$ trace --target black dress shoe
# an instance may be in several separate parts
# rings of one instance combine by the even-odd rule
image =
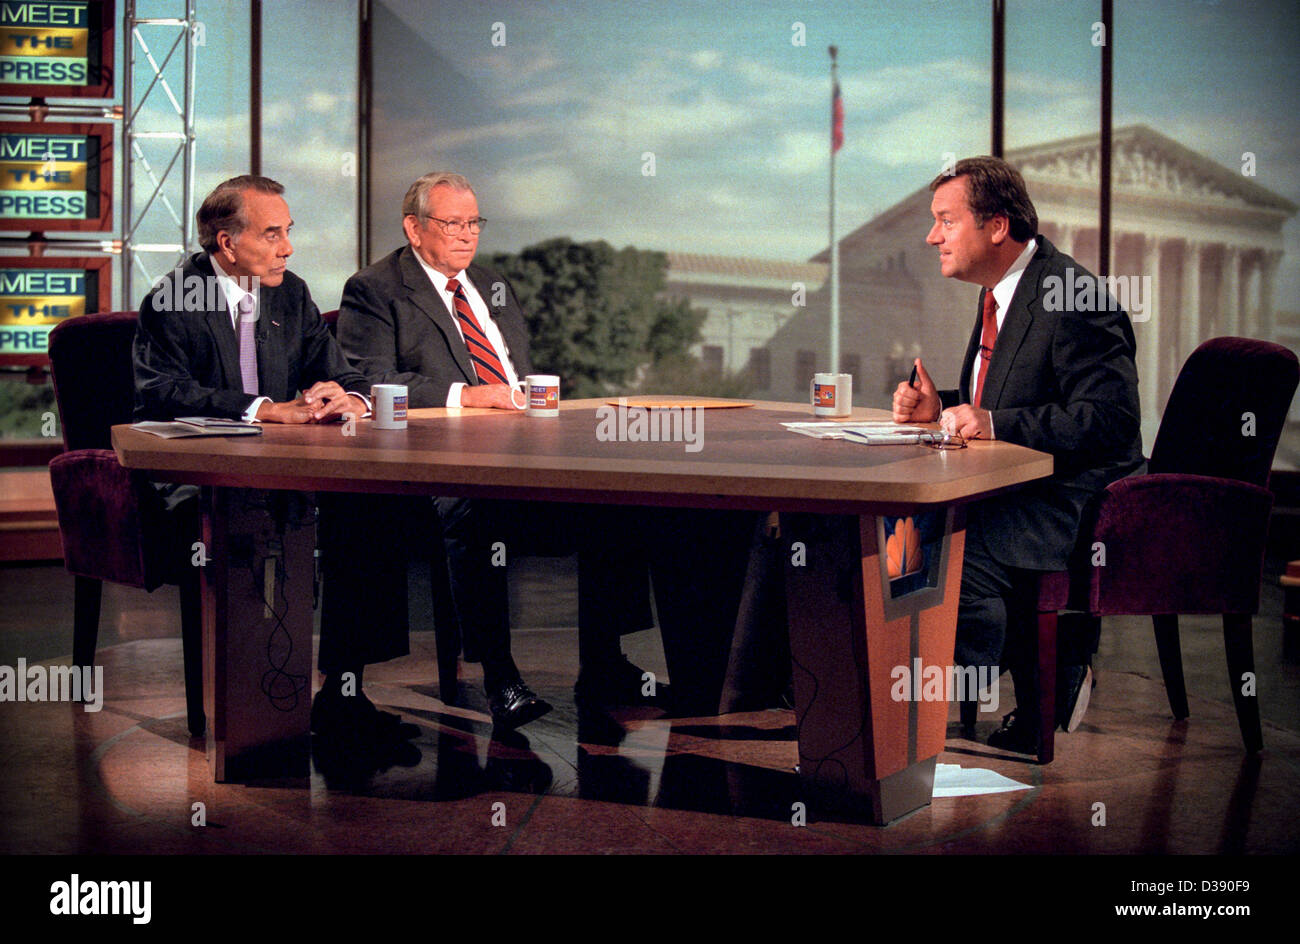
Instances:
[[[1039,738],[1036,724],[1026,722],[1019,717],[1016,710],[1003,717],[1002,727],[990,734],[988,741],[989,746],[999,749],[1019,753],[1036,755],[1039,750]]]
[[[1058,675],[1058,700],[1056,717],[1058,725],[1067,732],[1074,732],[1079,726],[1089,704],[1093,678],[1091,666],[1063,666]]]
[[[336,692],[321,690],[313,700],[311,711],[311,730],[324,737],[345,738],[353,741],[369,739],[401,740],[419,737],[420,729],[417,725],[402,721],[398,715],[381,711],[362,693],[346,696]]]
[[[506,685],[498,691],[489,695],[489,704],[494,726],[502,729],[513,730],[538,718],[549,712],[553,707],[533,692],[520,680]]]
[[[669,692],[668,683],[655,683],[650,693],[646,694],[647,674],[624,656],[615,663],[582,667],[574,687],[575,701],[587,707],[657,705],[665,702]]]

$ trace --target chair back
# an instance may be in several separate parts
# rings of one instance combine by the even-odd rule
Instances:
[[[1178,376],[1165,409],[1148,465],[1150,473],[1172,472],[1241,480],[1267,488],[1269,473],[1293,395],[1300,380],[1300,363],[1293,352],[1277,344],[1248,338],[1222,337],[1204,341],[1188,358]]]
[[[339,309],[334,309],[321,312],[321,318],[332,335],[337,335],[337,323],[339,315]]]
[[[48,348],[53,386],[58,406],[66,449],[111,449],[111,426],[133,422],[134,384],[132,347],[137,321],[136,312],[109,312],[84,315],[62,321],[50,333]]]

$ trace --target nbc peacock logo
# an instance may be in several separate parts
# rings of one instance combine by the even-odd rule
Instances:
[[[886,539],[886,556],[887,572],[890,579],[897,579],[918,572],[922,569],[924,558],[920,533],[913,518],[909,516],[896,520],[892,533]]]

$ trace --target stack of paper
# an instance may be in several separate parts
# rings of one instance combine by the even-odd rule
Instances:
[[[867,444],[901,444],[916,443],[933,434],[932,430],[914,426],[901,426],[891,422],[833,421],[817,421],[813,422],[787,422],[781,424],[792,432],[820,439],[845,439]]]
[[[252,435],[261,434],[262,430],[261,425],[223,418],[193,417],[182,417],[170,422],[146,421],[133,424],[132,429],[143,431],[162,438],[173,438],[220,435]]]

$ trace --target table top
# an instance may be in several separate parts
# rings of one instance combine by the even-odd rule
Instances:
[[[354,424],[352,436],[342,424],[291,426],[267,424],[261,436],[163,439],[119,425],[112,429],[113,446],[124,467],[151,471],[156,479],[205,485],[307,490],[432,494],[840,513],[882,512],[972,500],[1052,474],[1051,456],[1009,443],[975,441],[966,449],[938,451],[921,445],[868,446],[842,440],[819,440],[789,432],[780,423],[815,420],[807,403],[758,402],[746,408],[691,410],[655,427],[662,437],[678,441],[620,441],[617,414],[600,399],[563,402],[559,417],[541,418],[493,409],[412,409],[407,430],[376,430],[368,419]],[[854,420],[888,420],[887,411],[856,408]],[[622,431],[626,440],[635,437],[628,414]]]

